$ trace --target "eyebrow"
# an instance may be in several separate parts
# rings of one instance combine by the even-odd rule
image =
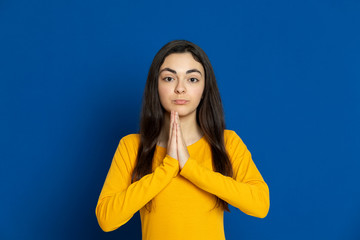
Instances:
[[[186,70],[186,74],[190,74],[191,73],[196,72],[200,74],[202,77],[202,73],[197,69],[191,69],[187,71]],[[178,73],[174,70],[170,68],[166,68],[162,69],[159,73],[159,74],[164,71],[168,71],[173,73],[176,74]]]

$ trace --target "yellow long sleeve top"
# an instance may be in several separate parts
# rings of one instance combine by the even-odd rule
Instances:
[[[139,180],[131,184],[131,175],[135,165],[140,138],[139,134],[130,134],[121,139],[115,153],[95,210],[99,225],[105,231],[115,230],[130,220],[135,213],[140,210],[142,240],[159,240],[163,239],[170,240],[190,240],[194,239],[221,240],[225,239],[223,220],[223,211],[220,207],[214,208],[216,201],[215,195],[249,215],[262,218],[267,215],[270,203],[269,198],[269,189],[255,165],[247,148],[238,135],[233,130],[224,130],[224,137],[225,146],[232,164],[234,174],[232,178],[213,171],[211,149],[204,137],[187,147],[190,157],[180,171],[178,161],[167,154],[166,148],[156,146],[153,162],[153,172],[143,177]],[[151,199],[154,206],[149,213],[144,207]]]

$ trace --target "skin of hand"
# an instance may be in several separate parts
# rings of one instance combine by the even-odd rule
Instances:
[[[167,147],[167,154],[173,158],[175,159],[179,159],[178,157],[176,139],[176,127],[174,127],[175,123],[175,112],[173,111],[171,111],[170,122],[169,135]]]
[[[183,137],[180,124],[180,120],[177,112],[171,111],[170,124],[169,136],[167,152],[168,155],[178,160],[180,168],[181,170],[189,158],[190,156],[186,146],[186,144]]]
[[[181,170],[189,158],[190,156],[185,142],[182,134],[179,116],[177,111],[176,113],[175,120],[177,131],[176,130],[177,141],[177,145],[178,159],[180,167]]]

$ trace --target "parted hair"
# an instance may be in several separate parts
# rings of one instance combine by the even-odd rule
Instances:
[[[135,167],[132,173],[131,183],[139,180],[146,175],[152,173],[153,157],[158,139],[164,124],[165,109],[161,106],[158,90],[158,81],[160,68],[167,56],[174,53],[191,53],[194,59],[203,65],[205,72],[205,85],[202,98],[197,108],[196,115],[196,121],[203,132],[206,140],[209,144],[211,148],[213,170],[227,176],[233,177],[233,171],[232,166],[225,148],[224,139],[225,122],[223,108],[214,72],[211,64],[206,54],[200,47],[193,43],[185,40],[175,40],[166,44],[158,51],[153,60],[149,70],[142,100],[142,108],[140,116],[140,140]],[[216,196],[216,205],[213,207],[221,207],[225,210],[230,212],[227,202]],[[149,201],[144,208],[150,211],[152,201]]]

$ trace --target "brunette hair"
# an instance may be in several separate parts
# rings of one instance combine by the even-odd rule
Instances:
[[[158,91],[158,81],[160,68],[167,56],[174,53],[191,53],[194,59],[202,64],[205,71],[205,86],[202,98],[198,106],[196,113],[196,119],[197,123],[203,132],[206,140],[211,146],[213,170],[227,176],[233,177],[233,169],[224,145],[224,133],[225,125],[223,108],[213,69],[207,56],[203,50],[195,44],[185,40],[175,40],[168,43],[161,48],[155,56],[150,67],[145,87],[140,118],[140,143],[137,156],[136,164],[132,174],[131,182],[134,182],[146,175],[152,173],[153,157],[158,139],[163,126],[165,111],[160,102]],[[228,207],[228,203],[216,196],[216,203],[215,207],[219,206],[230,212]],[[147,207],[152,201],[144,206],[149,210]]]

